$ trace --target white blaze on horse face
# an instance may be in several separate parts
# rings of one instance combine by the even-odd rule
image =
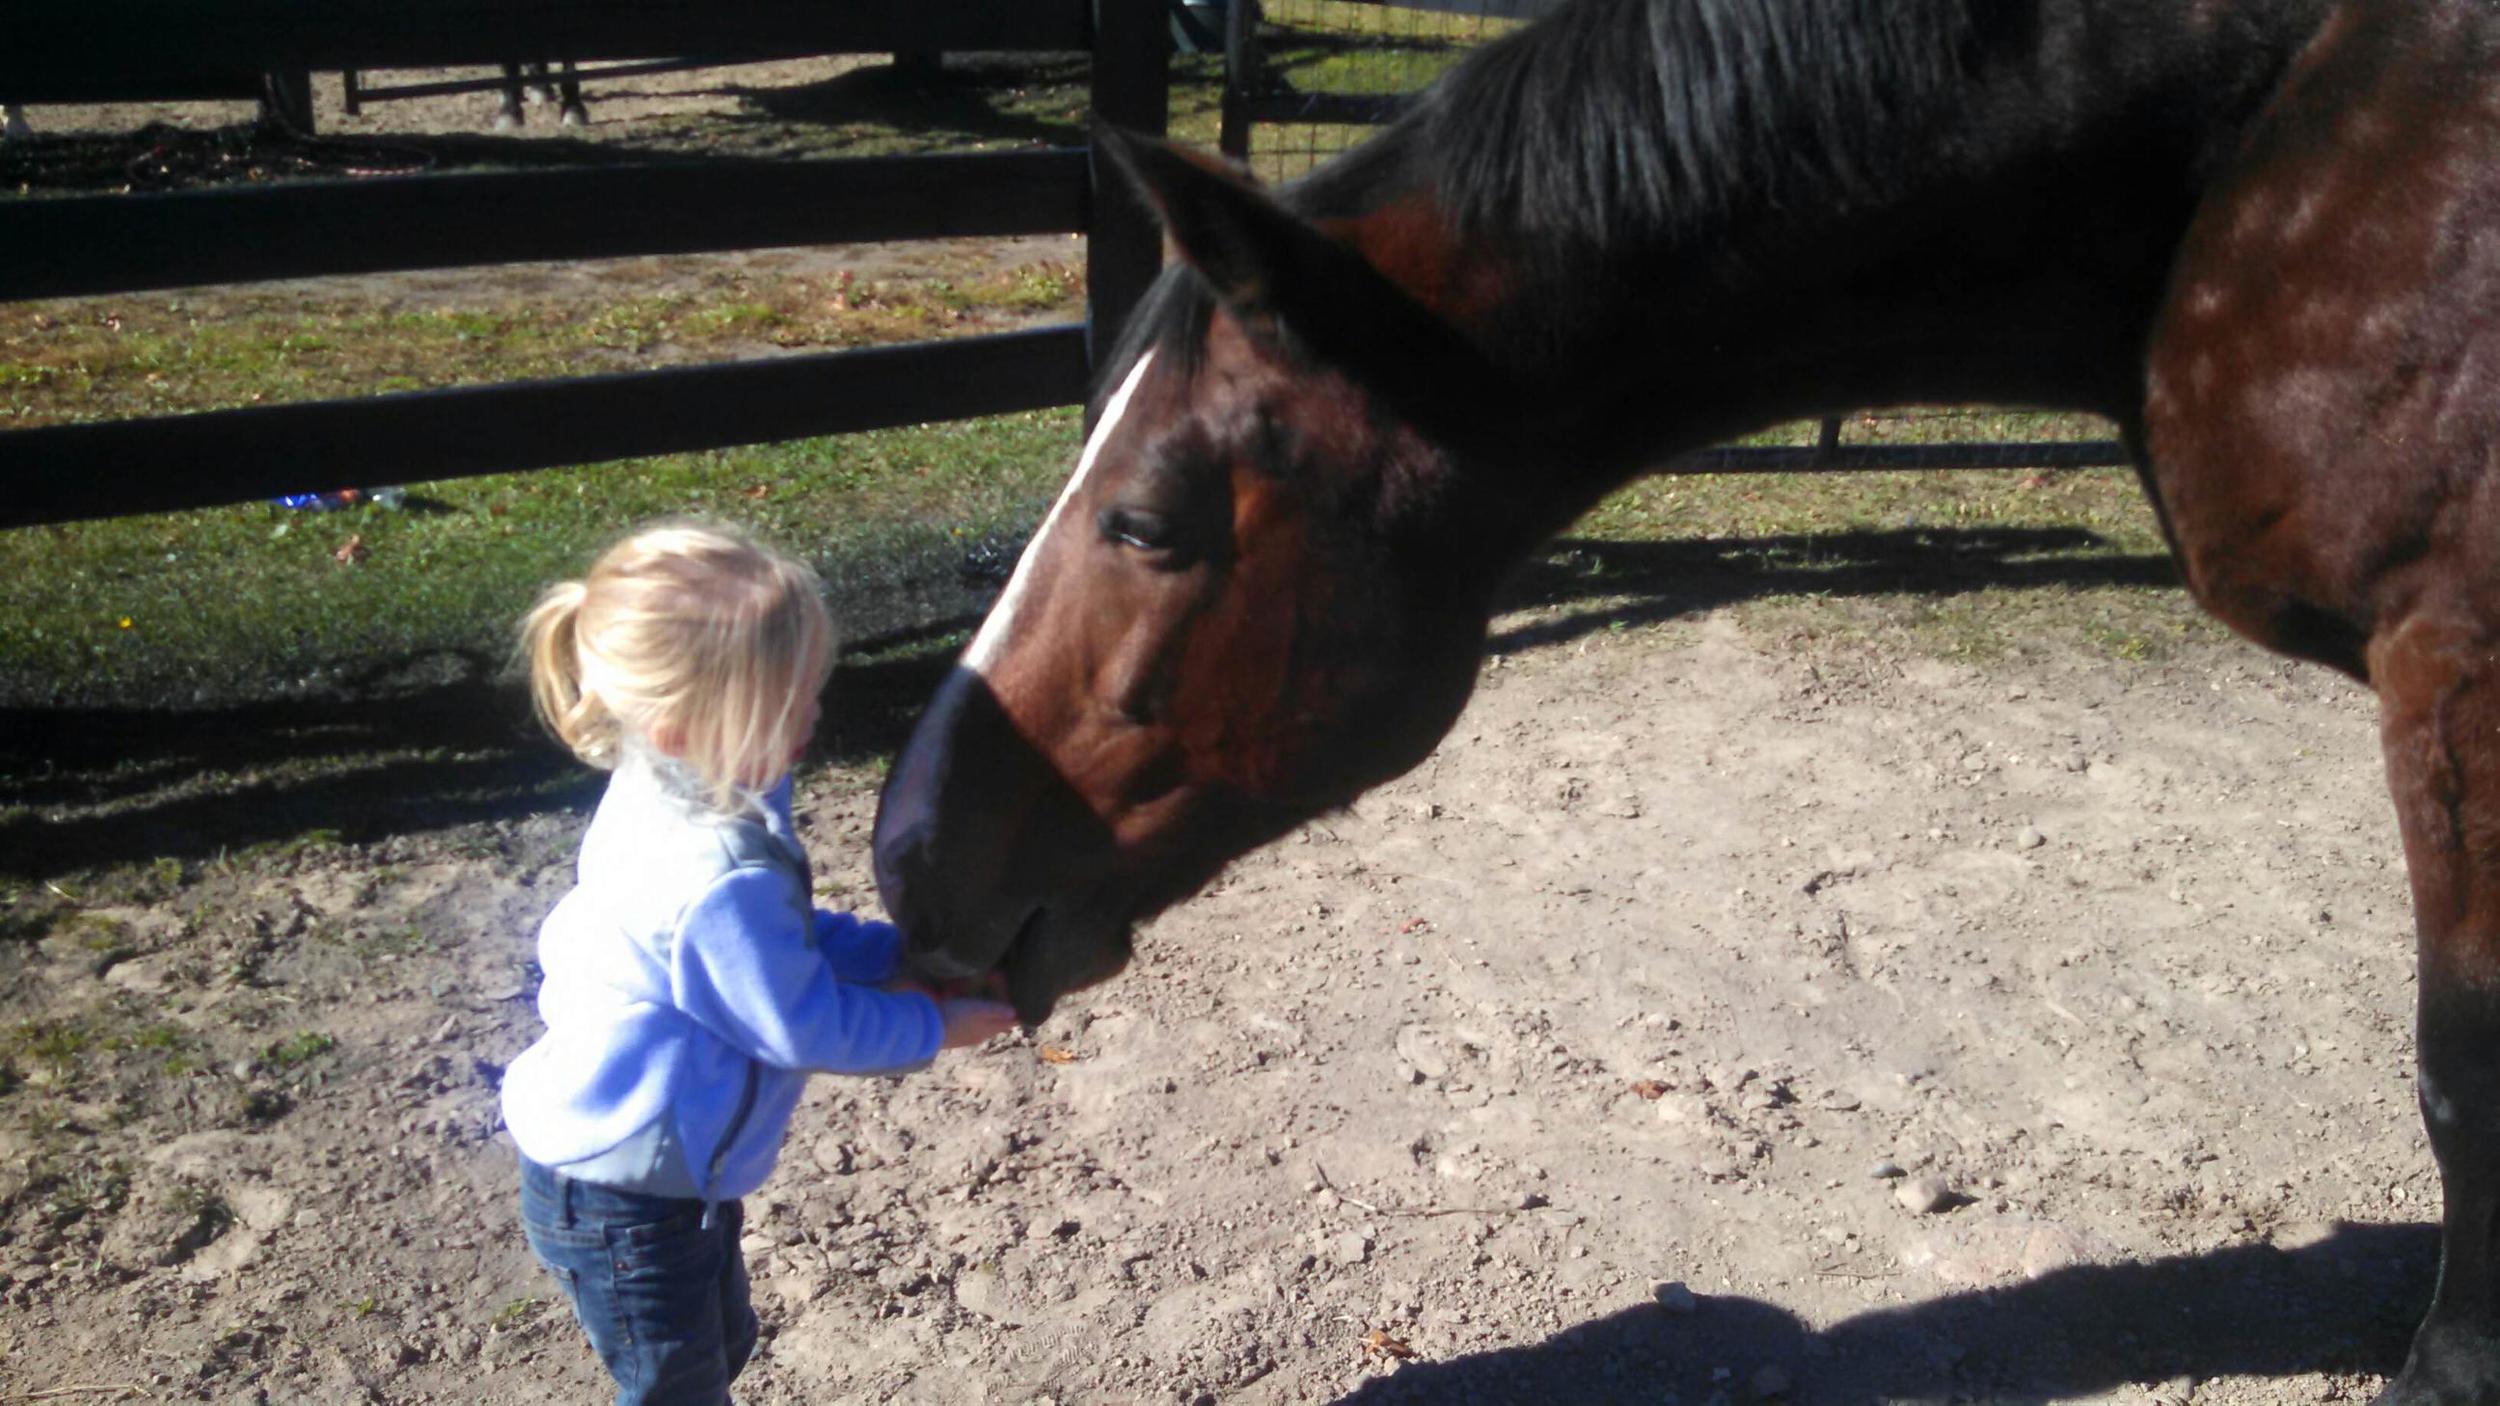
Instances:
[[[1091,471],[1103,447],[1118,425],[1154,357],[1151,351],[1142,356],[1106,406],[1104,415],[1093,431],[1060,498],[1028,544],[1007,585],[962,658],[962,666],[985,676],[1004,648],[1037,558]]]

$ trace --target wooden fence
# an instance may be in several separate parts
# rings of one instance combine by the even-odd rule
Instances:
[[[1160,265],[1160,234],[1134,199],[1107,197],[1091,151],[1062,150],[796,162],[680,161],[549,172],[416,175],[176,193],[0,200],[0,301],[389,270],[953,236],[1085,232],[1090,299],[1086,325],[765,361],[485,386],[0,432],[0,527],[199,506],[369,482],[436,479],[793,438],[1082,402],[1093,363]],[[489,64],[522,55],[629,61],[707,54],[742,60],[831,53],[1091,51],[1093,112],[1131,130],[1165,129],[1169,41],[1164,0],[92,0],[25,8],[0,49],[0,96],[30,102],[131,100],[256,92],[264,73]]]

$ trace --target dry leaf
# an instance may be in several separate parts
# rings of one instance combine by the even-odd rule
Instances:
[[[1044,1044],[1037,1047],[1037,1055],[1045,1063],[1060,1065],[1076,1062],[1080,1057],[1075,1051],[1061,1047]]]
[[[769,495],[771,488],[769,484],[757,484],[744,490],[744,496],[751,500],[762,500]]]
[[[1630,1087],[1632,1092],[1644,1100],[1656,1101],[1669,1091],[1668,1086],[1657,1081],[1644,1079],[1634,1082]]]
[[[1418,1355],[1411,1345],[1382,1329],[1374,1328],[1361,1339],[1362,1348],[1368,1353],[1400,1360],[1412,1360]]]
[[[360,534],[352,534],[334,553],[334,559],[341,564],[350,564],[362,560],[368,554],[368,550]]]

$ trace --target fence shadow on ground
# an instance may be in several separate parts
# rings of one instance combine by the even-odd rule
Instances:
[[[382,172],[523,171],[791,157],[836,157],[892,147],[895,134],[1000,145],[1080,146],[1086,139],[1083,112],[1088,64],[1083,56],[1005,55],[951,60],[942,71],[873,64],[812,83],[764,89],[730,78],[688,85],[666,96],[734,98],[737,110],[689,116],[674,125],[581,135],[451,130],[324,133],[305,139],[243,122],[209,129],[153,123],[132,131],[44,133],[0,146],[0,185],[56,193],[104,193],[207,188],[272,180],[361,176]],[[1015,110],[1012,95],[1036,86],[1066,86],[1075,105],[1060,121]],[[481,93],[475,119],[483,130],[493,99]],[[689,138],[695,129],[711,133],[703,142]]]
[[[95,865],[169,858],[195,860],[324,831],[352,843],[586,802],[596,782],[534,728],[521,690],[496,661],[477,658],[422,687],[377,689],[373,681],[407,678],[406,661],[391,661],[320,695],[191,707],[0,708],[0,873],[40,879]],[[1862,532],[1680,542],[1562,541],[1514,580],[1507,604],[1548,607],[1549,617],[1497,632],[1487,647],[1508,654],[1561,643],[1614,624],[1658,621],[1764,596],[1811,591],[1844,596],[2163,583],[2174,578],[2166,558],[2069,555],[2101,546],[2094,534],[2065,528]],[[973,621],[958,616],[852,642],[833,684],[816,755],[844,763],[892,755],[951,662],[951,639]]]
[[[2427,1304],[2437,1257],[2437,1231],[2430,1225],[2340,1225],[2322,1240],[2289,1251],[2252,1244],[2134,1263],[2066,1268],[2030,1281],[1859,1314],[1818,1333],[1775,1305],[1743,1297],[1704,1297],[1689,1315],[1645,1305],[1574,1326],[1542,1342],[1409,1366],[1343,1396],[1337,1406],[1390,1406],[1394,1403],[1574,1403],[1578,1406],[1752,1400],[1752,1374],[1774,1365],[1794,1380],[1783,1400],[1801,1406],[1975,1402],[2014,1406],[2095,1396],[2126,1385],[2195,1378],[2391,1373],[2400,1366],[2413,1325]]]
[[[97,865],[161,859],[200,860],[320,832],[351,844],[592,801],[598,781],[535,727],[524,690],[499,667],[477,660],[456,679],[374,692],[364,681],[403,673],[397,660],[316,695],[190,707],[0,707],[0,874],[42,879]],[[951,650],[936,645],[970,625],[969,618],[943,621],[857,642],[835,680],[815,751],[820,758],[854,762],[892,753],[951,662]]]

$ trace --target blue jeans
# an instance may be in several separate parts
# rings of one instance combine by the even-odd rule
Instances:
[[[745,1365],[757,1340],[757,1327],[740,1247],[743,1208],[737,1200],[718,1203],[706,1228],[703,1202],[650,1196],[569,1178],[522,1158],[520,1201],[524,1232],[534,1253],[558,1280],[597,1353],[618,1385],[617,1406],[727,1406],[729,1384]]]

